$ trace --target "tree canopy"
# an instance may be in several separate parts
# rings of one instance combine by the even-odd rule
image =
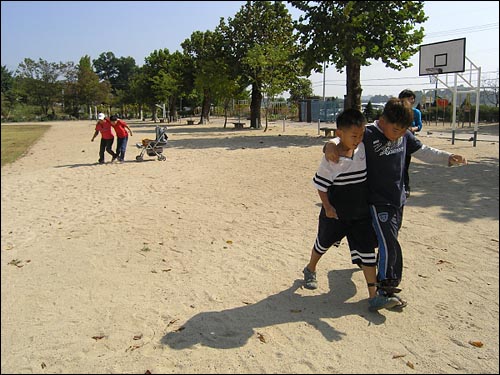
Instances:
[[[424,35],[424,29],[416,25],[427,21],[423,8],[423,1],[289,1],[290,4],[304,13],[295,24],[300,36],[301,45],[304,45],[303,54],[306,69],[321,71],[321,63],[333,63],[339,72],[346,71],[346,99],[345,108],[361,108],[361,93],[360,72],[361,66],[370,66],[370,59],[379,60],[385,63],[387,67],[398,70],[411,66],[409,59],[417,52]]]

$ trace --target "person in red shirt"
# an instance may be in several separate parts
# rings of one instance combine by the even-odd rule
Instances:
[[[104,161],[104,153],[105,151],[112,155],[111,163],[115,161],[118,155],[112,150],[112,146],[114,141],[114,136],[112,130],[111,131],[112,126],[111,122],[107,119],[103,113],[98,113],[98,122],[96,123],[95,132],[91,140],[93,142],[96,136],[101,132],[101,140],[100,145],[99,158],[98,163],[103,165]]]
[[[115,131],[117,138],[117,145],[116,152],[118,159],[118,161],[123,162],[124,160],[127,145],[128,141],[128,135],[132,136],[133,134],[132,130],[128,126],[125,121],[120,119],[115,115],[111,115],[110,120],[111,124]]]

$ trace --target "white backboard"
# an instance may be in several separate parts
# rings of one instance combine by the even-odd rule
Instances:
[[[465,72],[465,54],[466,38],[462,38],[452,40],[423,45],[420,46],[419,51],[419,76],[446,73]]]

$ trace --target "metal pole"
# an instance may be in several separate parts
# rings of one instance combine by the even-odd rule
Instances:
[[[481,67],[477,67],[478,75],[477,81],[476,96],[476,104],[475,119],[474,136],[473,143],[473,147],[476,147],[477,134],[478,128],[479,119],[480,99],[480,91]]]
[[[323,103],[325,100],[325,85],[326,69],[326,62],[324,62],[323,65]]]
[[[320,133],[320,128],[321,114],[321,110],[322,108],[325,112],[325,122],[326,120],[325,98],[325,85],[326,67],[326,62],[324,62],[323,65],[323,99],[322,104],[323,105],[319,106],[318,120],[318,136]]]
[[[454,144],[455,135],[456,119],[456,113],[457,93],[457,73],[455,73],[454,78],[454,87],[452,101],[453,99],[453,103],[452,122],[452,144]]]
[[[436,75],[435,92],[435,97],[436,113],[436,128],[438,125],[438,118],[439,106],[437,104],[437,94],[438,82],[437,77]]]

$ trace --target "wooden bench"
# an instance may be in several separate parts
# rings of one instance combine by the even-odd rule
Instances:
[[[233,122],[235,129],[243,129],[244,127],[245,123],[237,122]]]
[[[325,137],[335,137],[335,135],[337,128],[329,127],[322,127],[319,129],[325,132]]]

